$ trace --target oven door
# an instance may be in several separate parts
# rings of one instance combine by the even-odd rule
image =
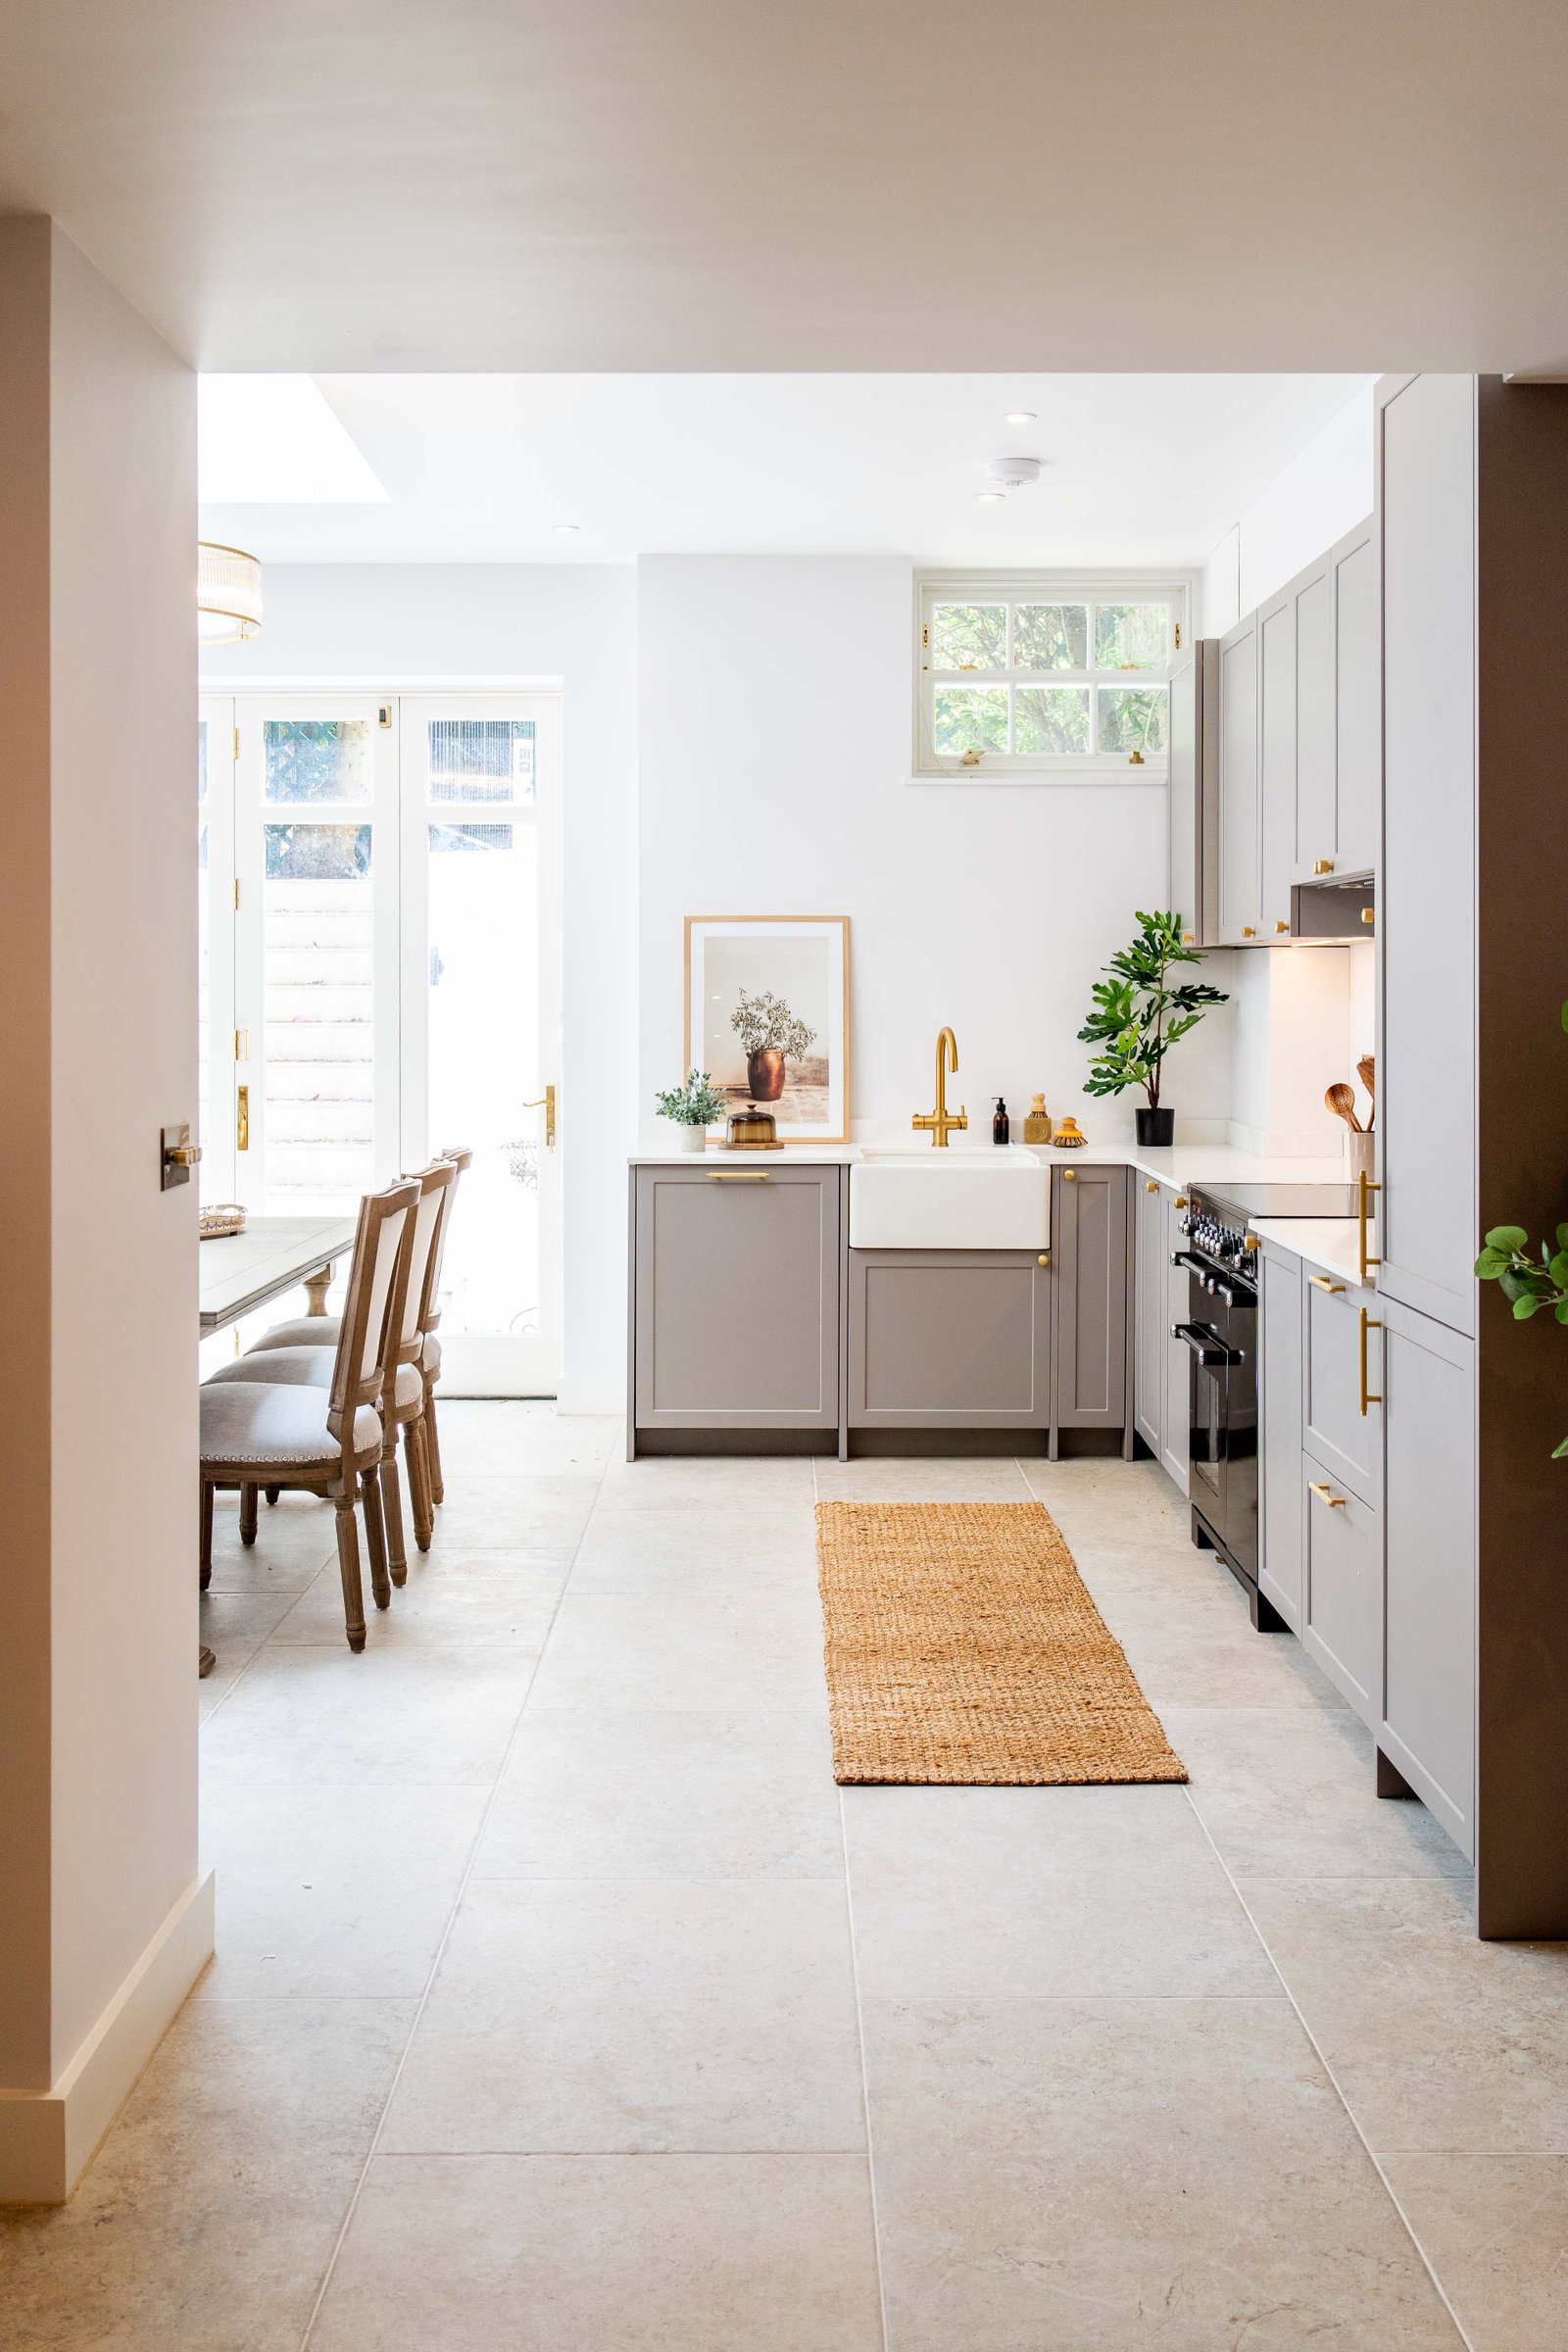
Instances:
[[[1243,1575],[1255,1580],[1258,1556],[1256,1368],[1256,1298],[1250,1286],[1233,1277],[1211,1289],[1196,1272],[1191,1279],[1191,1311],[1188,1323],[1178,1328],[1193,1356],[1190,1383],[1191,1499]]]
[[[1225,1501],[1228,1345],[1216,1319],[1224,1312],[1222,1302],[1207,1294],[1201,1277],[1194,1273],[1190,1278],[1189,1319],[1175,1329],[1190,1350],[1190,1491],[1192,1499],[1215,1533],[1224,1536]]]

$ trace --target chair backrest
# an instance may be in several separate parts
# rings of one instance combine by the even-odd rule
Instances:
[[[333,1370],[328,1424],[337,1439],[351,1433],[356,1408],[380,1399],[400,1332],[414,1240],[415,1213],[420,1195],[416,1181],[407,1179],[362,1199]]]
[[[402,1311],[399,1346],[395,1353],[395,1362],[409,1363],[418,1360],[423,1337],[422,1309],[448,1197],[460,1173],[454,1163],[439,1157],[413,1179],[421,1188],[415,1215],[411,1263]]]
[[[451,1165],[454,1171],[453,1181],[443,1194],[443,1203],[427,1268],[419,1311],[419,1330],[426,1334],[434,1331],[441,1320],[439,1286],[445,1248],[455,1207],[458,1180],[472,1162],[473,1151],[467,1147],[446,1147],[439,1154],[440,1160]]]

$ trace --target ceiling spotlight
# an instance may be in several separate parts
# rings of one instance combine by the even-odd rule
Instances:
[[[1005,413],[1004,421],[1010,424],[1018,425],[1036,420],[1037,413],[1023,409]]]
[[[1038,480],[1042,468],[1040,459],[1030,456],[1011,455],[988,461],[986,467],[987,478],[996,489],[1004,490],[1029,486]]]
[[[578,533],[580,526],[572,522],[558,522],[553,528],[556,535],[570,537]]]
[[[1003,491],[998,489],[983,491],[977,494],[978,503],[1002,503],[1004,495]]]

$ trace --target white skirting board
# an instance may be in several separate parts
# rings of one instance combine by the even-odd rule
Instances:
[[[46,2091],[0,2091],[0,2203],[65,2203],[212,1954],[215,1946],[214,1878],[211,1872],[193,1881],[168,1916],[57,2082]]]
[[[556,1404],[557,1414],[564,1416],[603,1416],[623,1414],[626,1406],[626,1377],[621,1375],[600,1375],[563,1376],[559,1384]]]

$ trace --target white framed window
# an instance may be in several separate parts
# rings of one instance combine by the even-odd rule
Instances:
[[[915,775],[920,776],[1012,773],[1063,778],[1135,774],[1163,782],[1167,767],[1169,674],[1187,635],[1190,583],[1178,576],[1123,573],[943,573],[918,577],[915,621]]]

